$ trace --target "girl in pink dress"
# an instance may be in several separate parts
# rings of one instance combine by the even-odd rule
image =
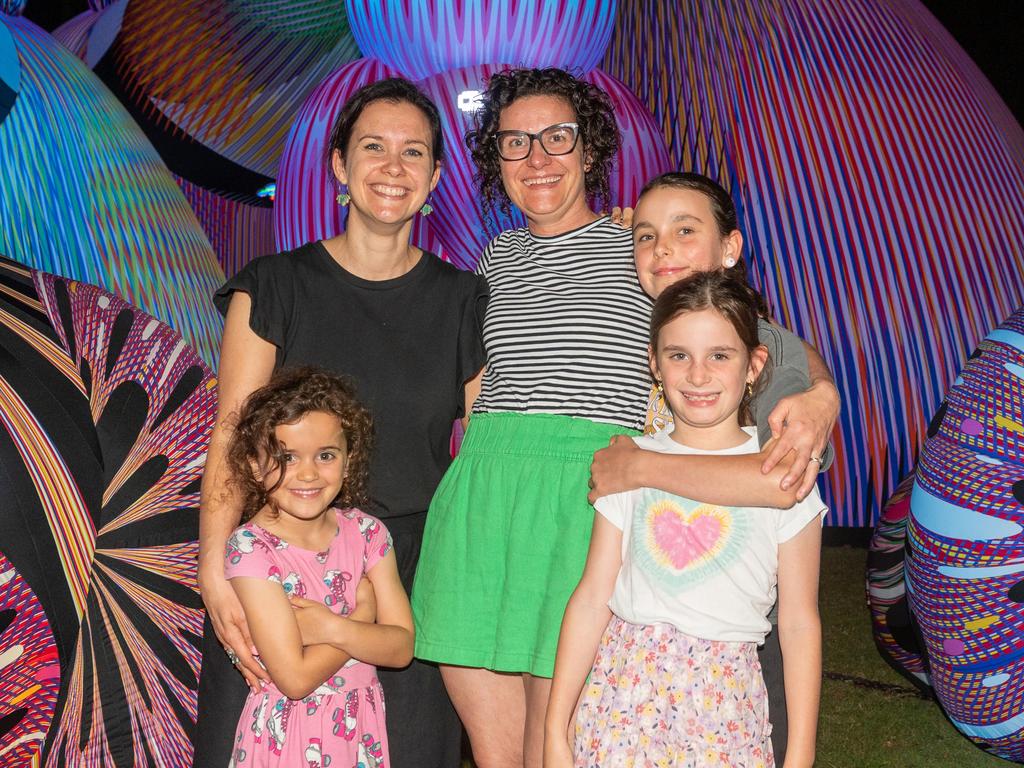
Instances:
[[[242,526],[228,538],[224,570],[243,606],[257,656],[268,672],[272,682],[250,692],[237,725],[231,767],[344,768],[385,768],[389,763],[382,693],[374,664],[402,668],[412,659],[413,625],[408,599],[400,582],[390,536],[380,521],[356,508],[364,500],[372,429],[369,415],[356,401],[352,387],[336,376],[308,368],[282,371],[248,397],[239,412],[228,459],[246,503]]]

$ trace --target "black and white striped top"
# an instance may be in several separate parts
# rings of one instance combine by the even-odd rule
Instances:
[[[510,411],[567,415],[638,429],[643,427],[651,380],[647,360],[648,327],[652,304],[639,286],[633,262],[631,232],[603,217],[583,227],[554,237],[536,237],[525,228],[505,231],[487,246],[476,271],[487,278],[491,294],[482,329],[488,364],[474,412]]]

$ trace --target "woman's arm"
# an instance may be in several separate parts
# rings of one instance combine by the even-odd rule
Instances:
[[[405,667],[412,659],[414,640],[413,621],[409,601],[399,577],[395,555],[392,549],[365,574],[372,585],[376,601],[376,624],[358,621],[353,617],[336,616],[321,639],[336,648],[365,663],[395,668]]]
[[[821,537],[821,522],[816,516],[797,534],[779,546],[778,590],[779,594],[779,636],[783,657],[785,690],[788,715],[788,742],[784,768],[809,768],[814,762],[821,679],[821,627],[818,609],[818,585]]]
[[[226,541],[240,520],[240,507],[230,484],[226,457],[231,435],[230,420],[244,399],[254,390],[268,381],[273,370],[276,352],[274,346],[256,335],[248,326],[251,298],[243,292],[235,292],[232,296],[225,324],[218,375],[218,414],[211,436],[201,488],[198,573],[200,592],[218,639],[237,654],[240,661],[238,667],[250,686],[256,687],[261,679],[268,679],[267,673],[251,655],[252,640],[241,605],[235,593],[224,576],[224,554]]]
[[[480,392],[482,380],[485,368],[481,368],[479,372],[465,383],[464,388],[464,414],[460,421],[464,431],[468,426],[473,406]]]
[[[348,658],[333,646],[322,644],[303,646],[301,634],[290,603],[280,584],[263,578],[251,577],[235,577],[229,581],[245,612],[252,638],[271,680],[289,698],[298,700],[308,695],[329,678]]]
[[[773,446],[772,440],[759,453],[721,456],[667,454],[642,450],[629,437],[615,436],[608,447],[596,452],[591,467],[591,490],[588,498],[592,504],[599,497],[644,487],[655,488],[706,503],[730,506],[791,507],[797,500],[796,488],[782,487],[783,479],[796,455],[792,454],[766,474],[761,471],[761,466]]]
[[[762,467],[763,472],[771,472],[782,459],[792,452],[796,455],[782,481],[797,488],[797,497],[803,499],[814,485],[821,466],[820,462],[811,461],[811,457],[822,458],[840,411],[840,398],[831,373],[816,349],[804,342],[811,386],[804,392],[781,399],[768,417],[773,436],[778,438],[774,447],[766,457]]]
[[[595,513],[592,536],[584,572],[566,607],[560,634],[545,724],[544,768],[572,765],[572,753],[568,739],[570,724],[586,679],[592,668],[602,636],[612,615],[607,604],[612,594],[621,565],[621,550],[622,532],[600,513]]]

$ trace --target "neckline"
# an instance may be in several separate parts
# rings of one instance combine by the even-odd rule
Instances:
[[[742,430],[748,434],[747,440],[734,446],[717,449],[702,449],[680,443],[672,438],[672,434],[677,427],[673,424],[672,428],[659,431],[653,437],[659,437],[670,445],[688,451],[698,452],[704,455],[728,455],[746,452],[741,450],[755,442],[755,452],[759,447],[757,429],[751,426],[740,426]]]
[[[436,255],[426,250],[421,250],[421,255],[416,264],[403,274],[395,277],[382,280],[372,280],[361,277],[347,270],[331,256],[322,240],[317,240],[312,243],[320,257],[328,262],[335,275],[347,283],[369,290],[386,290],[395,288],[417,279],[428,269],[430,262],[437,259]]]
[[[562,233],[554,235],[538,235],[533,233],[528,226],[525,229],[529,238],[537,242],[550,243],[557,242],[561,239],[566,238],[570,238],[586,232],[602,224],[610,221],[610,217],[606,214],[599,217],[593,221]],[[624,233],[629,230],[623,229]]]
[[[247,524],[259,530],[276,541],[284,542],[288,548],[301,552],[309,553],[319,557],[328,555],[335,544],[340,533],[341,526],[337,519],[337,510],[335,510],[335,531],[325,549],[321,550],[315,550],[299,546],[292,543],[266,528],[258,523],[251,521]]]

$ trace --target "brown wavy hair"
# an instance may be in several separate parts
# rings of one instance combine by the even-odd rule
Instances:
[[[482,196],[486,210],[493,211],[498,208],[508,216],[511,212],[511,204],[501,180],[501,162],[495,139],[502,111],[517,99],[528,96],[551,96],[563,99],[573,108],[579,128],[579,141],[589,170],[585,171],[584,182],[587,195],[600,208],[610,203],[610,176],[612,161],[621,144],[621,138],[609,97],[602,89],[558,68],[532,69],[523,68],[505,70],[492,75],[481,98],[481,106],[474,114],[474,126],[465,137],[477,169],[474,177]]]
[[[749,355],[759,346],[758,321],[765,303],[763,297],[738,275],[731,274],[732,270],[715,270],[694,274],[666,288],[655,301],[650,322],[650,348],[657,354],[660,331],[680,314],[710,309],[718,312],[733,326]],[[750,404],[766,387],[771,375],[771,361],[770,356],[752,386],[750,394],[745,392],[739,407],[739,422],[745,425],[751,423]]]
[[[232,478],[243,499],[242,522],[247,521],[265,506],[279,512],[271,497],[284,480],[284,453],[275,433],[275,427],[284,424],[293,424],[310,412],[322,412],[335,416],[340,422],[347,444],[348,465],[346,478],[337,497],[332,503],[344,507],[363,506],[368,500],[369,464],[373,442],[373,429],[370,414],[358,401],[354,384],[348,380],[314,367],[295,367],[278,370],[266,385],[252,392],[240,408],[233,429],[227,459]],[[278,471],[277,482],[269,489],[254,471],[254,463],[263,463],[262,477]]]

